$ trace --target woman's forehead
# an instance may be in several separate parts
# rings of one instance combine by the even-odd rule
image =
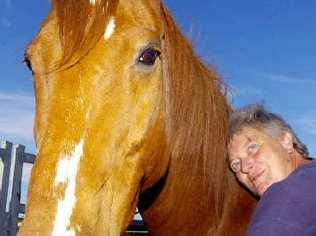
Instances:
[[[232,140],[233,143],[234,141],[235,140],[244,141],[244,142],[256,140],[256,139],[266,135],[263,131],[258,129],[259,128],[249,127],[244,127],[241,129],[233,135]]]
[[[266,137],[266,134],[262,131],[256,128],[248,127],[244,127],[233,135],[232,139],[230,141],[229,146],[229,150],[230,156],[233,156],[235,152],[247,146],[247,144],[254,141],[258,141],[262,139],[264,137]]]

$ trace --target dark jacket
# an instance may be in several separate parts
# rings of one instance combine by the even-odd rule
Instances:
[[[262,196],[258,204],[250,225],[247,236],[316,236],[316,162],[313,162],[300,167],[293,172],[283,181],[273,184]]]

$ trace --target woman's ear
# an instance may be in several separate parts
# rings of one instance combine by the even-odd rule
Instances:
[[[293,141],[293,137],[291,133],[287,131],[284,131],[281,137],[281,138],[280,142],[283,147],[287,152],[288,154],[292,154],[294,151]]]

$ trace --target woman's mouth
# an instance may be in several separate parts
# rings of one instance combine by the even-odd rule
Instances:
[[[266,185],[264,176],[265,170],[263,170],[261,171],[256,174],[252,176],[251,175],[251,180],[256,189],[259,196],[261,196],[266,189]]]
[[[259,178],[263,175],[265,171],[263,170],[259,172],[258,173],[251,176],[250,177],[252,182],[255,184]]]

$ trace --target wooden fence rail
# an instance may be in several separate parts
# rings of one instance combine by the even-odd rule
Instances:
[[[21,193],[21,185],[22,177],[23,163],[34,163],[35,155],[30,154],[25,152],[25,147],[22,145],[13,145],[12,143],[8,142],[1,141],[0,144],[0,231],[0,235],[7,236],[15,236],[18,228],[19,216],[24,213],[25,206],[20,203]]]
[[[21,203],[21,188],[23,165],[26,163],[33,164],[35,160],[35,155],[27,153],[25,153],[25,146],[21,145],[14,145],[10,142],[4,141],[0,141],[0,236],[16,236],[18,229],[18,224],[23,218],[25,210],[25,205]],[[146,235],[148,234],[142,221],[135,219],[128,229],[126,235]]]

